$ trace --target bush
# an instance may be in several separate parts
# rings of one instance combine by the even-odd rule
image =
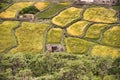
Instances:
[[[24,80],[22,79],[29,80],[66,80],[120,80],[119,77],[119,67],[118,69],[120,59],[113,60],[112,58],[105,58],[92,56],[78,55],[71,54],[65,53],[50,53],[38,54],[22,53],[17,53],[15,54],[6,54],[1,56],[1,53],[0,56],[0,80],[13,80],[13,78],[15,78],[14,80]],[[108,71],[111,70],[112,72]]]
[[[21,15],[26,14],[35,14],[40,11],[34,6],[30,6],[28,7],[27,7],[21,10],[20,13]]]

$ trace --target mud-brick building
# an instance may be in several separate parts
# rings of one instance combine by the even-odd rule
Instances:
[[[65,51],[64,46],[63,46],[60,44],[47,44],[46,47],[46,51],[51,52],[64,52]]]
[[[77,0],[76,3],[79,4],[89,4],[93,3],[94,4],[98,4],[111,5],[120,5],[120,0]]]

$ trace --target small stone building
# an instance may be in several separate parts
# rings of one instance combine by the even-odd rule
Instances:
[[[51,52],[64,52],[65,51],[64,46],[63,46],[60,44],[47,44],[46,47],[46,51]]]
[[[25,15],[21,15],[20,14],[19,19],[23,19],[26,20],[31,21],[31,22],[35,20],[35,16],[32,14],[23,14]]]

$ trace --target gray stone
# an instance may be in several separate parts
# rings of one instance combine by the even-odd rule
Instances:
[[[60,44],[47,44],[46,47],[46,51],[51,52],[64,52],[65,51],[64,46],[63,46]]]

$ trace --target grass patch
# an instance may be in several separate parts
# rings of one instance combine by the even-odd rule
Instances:
[[[117,47],[120,47],[120,36],[119,38],[120,34],[120,26],[114,26],[114,27],[108,30],[104,33],[104,36],[102,42],[105,44]]]
[[[107,56],[112,57],[114,57],[112,58],[120,56],[119,52],[120,54],[120,50],[110,47],[108,47],[100,45],[97,45],[93,47],[92,52],[91,54],[96,56],[109,57]]]
[[[118,11],[120,11],[120,6],[113,6],[113,10],[114,9]]]
[[[18,24],[18,22],[14,21],[6,21],[1,24],[0,25],[0,52],[4,51],[6,49],[15,45],[15,41],[13,36],[12,33],[12,29],[16,27]]]
[[[87,52],[92,45],[93,43],[80,39],[76,38],[74,38],[68,37],[70,38],[66,38],[65,40],[67,52],[72,53],[78,53],[82,54]]]
[[[39,18],[49,18],[53,16],[58,12],[64,8],[70,5],[70,3],[65,3],[63,4],[59,3],[57,4],[51,5],[51,7],[47,10],[43,12],[38,15]]]
[[[48,33],[48,36],[47,41],[48,39],[47,43],[61,43],[62,35],[62,29],[56,28],[51,29]]]
[[[79,21],[75,23],[68,28],[67,29],[68,34],[75,36],[81,36],[85,28],[85,27],[90,23],[86,21]]]
[[[117,22],[117,20],[116,11],[112,9],[108,9],[103,7],[93,7],[88,9],[87,9],[84,14],[84,19],[91,21],[99,22],[112,23]]]
[[[100,34],[103,29],[109,25],[107,24],[95,24],[91,26],[87,31],[85,37],[87,38],[96,39],[100,38]]]
[[[47,2],[38,2],[34,5],[37,9],[41,10],[45,9],[47,7],[49,7],[47,6],[51,3]]]
[[[18,29],[17,29],[16,33],[18,40],[19,43],[17,44],[19,44],[17,48],[12,49],[10,52],[13,53],[22,52],[25,53],[23,52],[27,53],[25,52],[35,53],[40,52],[42,50],[43,46],[44,37],[45,31],[48,27],[49,25],[48,24],[38,23],[23,22],[20,28]]]
[[[63,27],[65,26],[74,20],[75,20],[79,18],[80,18],[80,14],[82,10],[83,9],[79,8],[72,7],[70,8],[69,8],[63,11],[58,15],[52,19],[52,22],[57,25]]]
[[[14,18],[17,12],[18,12],[24,8],[29,6],[34,2],[18,2],[20,3],[16,3],[11,6],[6,10],[4,12],[0,13],[0,18]]]

